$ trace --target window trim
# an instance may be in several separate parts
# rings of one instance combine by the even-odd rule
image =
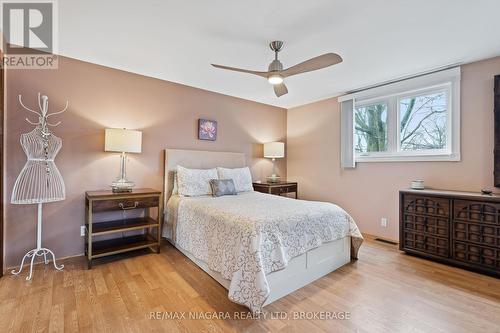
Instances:
[[[353,118],[356,106],[379,102],[386,101],[388,106],[387,122],[388,126],[388,151],[384,152],[355,153],[355,162],[405,162],[428,161],[461,161],[460,145],[460,66],[450,69],[402,81],[344,96],[339,97],[339,103],[351,99],[353,100]],[[400,151],[400,105],[399,101],[402,99],[441,91],[447,91],[448,100],[447,129],[447,149],[440,150],[406,151]],[[396,126],[388,125],[396,120]],[[393,134],[394,128],[398,131]]]

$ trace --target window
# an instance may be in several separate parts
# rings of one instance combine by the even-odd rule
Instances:
[[[460,161],[459,110],[460,68],[455,68],[450,70],[435,73],[363,91],[339,98],[340,102],[351,101],[352,105],[350,114],[343,111],[342,117],[352,117],[352,131],[343,129],[342,135],[353,135],[350,141],[343,138],[342,147],[343,153],[352,149],[355,162],[416,161]],[[349,122],[341,122],[343,126],[349,126]],[[342,161],[343,165],[351,164]]]
[[[387,104],[383,102],[378,103],[373,103],[365,105],[356,105],[354,112],[354,125],[355,123],[354,137],[355,149],[356,153],[378,152],[387,151]]]
[[[439,150],[446,149],[447,125],[448,96],[446,91],[441,91],[418,96],[411,96],[399,99],[399,107],[400,147],[402,151],[410,151]]]

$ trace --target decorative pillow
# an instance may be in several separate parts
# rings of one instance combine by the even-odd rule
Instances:
[[[211,186],[213,196],[218,197],[226,195],[235,195],[237,194],[234,182],[232,179],[213,179],[209,181]]]
[[[212,193],[209,181],[212,179],[218,179],[217,169],[191,169],[185,168],[181,166],[177,166],[177,186],[179,195],[188,196],[194,196],[211,195]]]
[[[237,192],[242,192],[253,191],[252,179],[250,171],[248,167],[231,169],[218,167],[217,170],[219,179],[233,179],[235,187]]]

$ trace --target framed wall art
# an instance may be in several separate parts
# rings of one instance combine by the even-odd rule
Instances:
[[[198,124],[198,139],[203,140],[215,141],[217,137],[217,121],[205,119],[199,119]]]

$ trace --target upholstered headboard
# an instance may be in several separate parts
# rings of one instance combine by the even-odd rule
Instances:
[[[236,168],[246,166],[245,159],[245,155],[242,153],[228,152],[204,151],[191,150],[169,149],[165,149],[164,184],[164,207],[166,207],[166,203],[171,195],[173,187],[173,175],[178,165],[188,168],[199,169],[206,169],[218,167]]]

